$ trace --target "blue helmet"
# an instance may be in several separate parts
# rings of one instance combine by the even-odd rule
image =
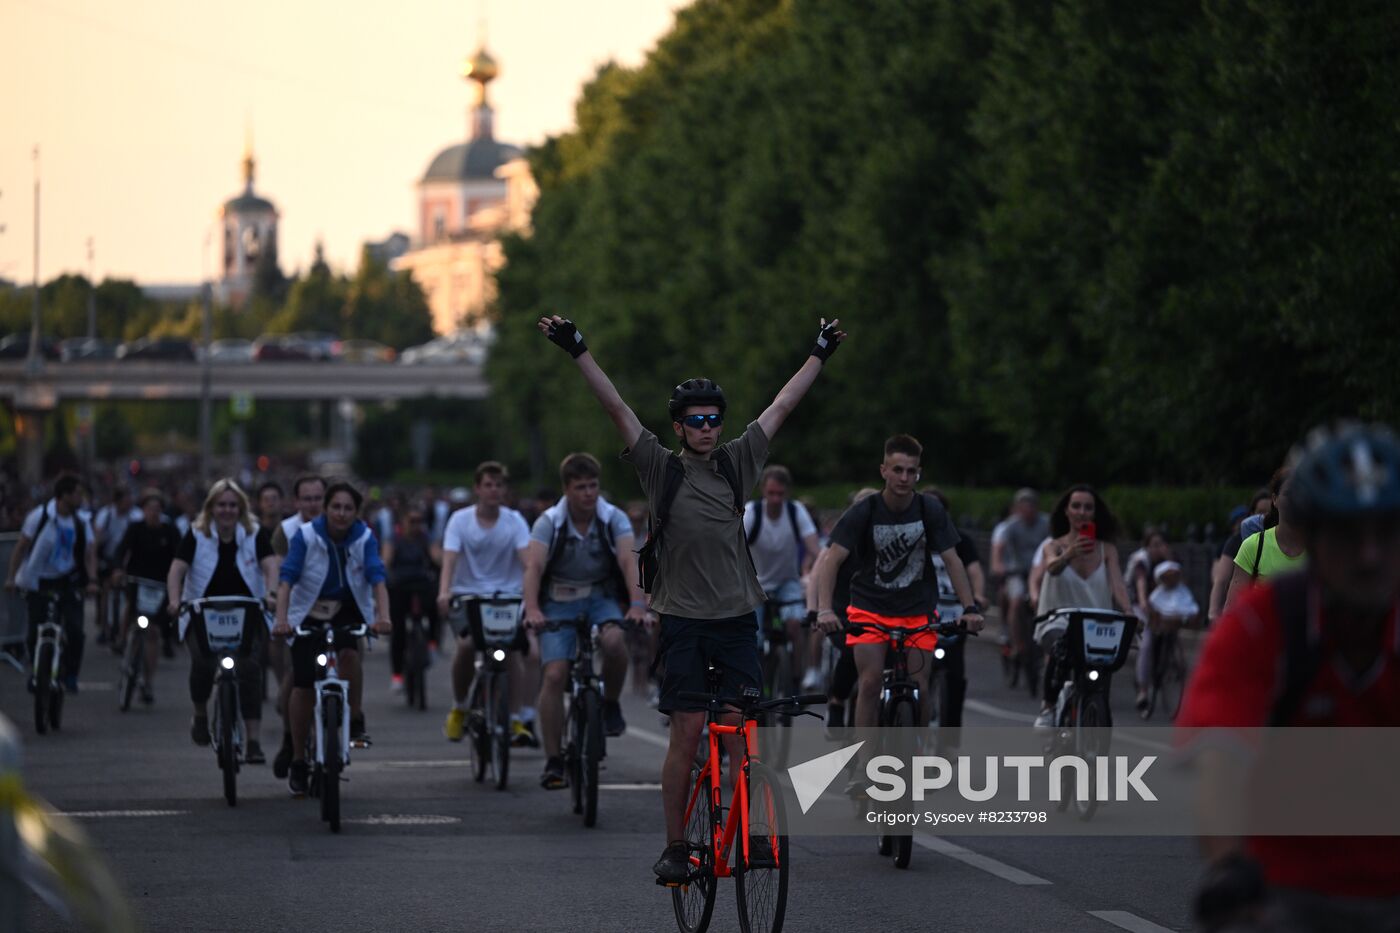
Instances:
[[[1312,432],[1303,448],[1298,451],[1287,493],[1290,508],[1305,525],[1362,515],[1400,511],[1400,443],[1389,429],[1382,426],[1349,423],[1330,430],[1323,427]]]

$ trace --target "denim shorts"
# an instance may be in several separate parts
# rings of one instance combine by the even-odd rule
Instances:
[[[681,693],[707,693],[709,688],[705,679],[709,663],[714,662],[724,673],[719,687],[721,696],[736,697],[744,687],[760,688],[762,680],[759,652],[755,638],[756,616],[752,613],[725,619],[704,620],[662,615],[660,639],[661,660],[665,668],[660,693],[659,711],[665,714],[680,711],[697,711],[705,708],[703,703],[679,699]]]
[[[596,587],[594,593],[582,599],[565,602],[543,601],[541,608],[548,621],[570,621],[586,614],[592,626],[596,627],[606,622],[622,621],[624,615],[617,599],[599,593]],[[540,631],[538,637],[541,665],[555,661],[576,659],[578,650],[576,630],[571,627],[552,631]]]

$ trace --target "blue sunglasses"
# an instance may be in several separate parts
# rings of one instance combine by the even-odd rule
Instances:
[[[717,429],[723,425],[723,414],[695,414],[684,416],[680,420],[683,424],[694,429],[699,429],[707,425]]]

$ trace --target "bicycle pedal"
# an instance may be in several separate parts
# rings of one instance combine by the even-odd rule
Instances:
[[[658,876],[655,880],[657,885],[666,888],[684,888],[688,886],[684,884],[686,883],[668,882]]]
[[[350,748],[361,749],[367,749],[372,747],[372,741],[368,739],[352,739],[350,743]]]

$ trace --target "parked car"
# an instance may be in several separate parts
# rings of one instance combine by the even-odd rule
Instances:
[[[194,342],[189,340],[173,337],[147,337],[123,344],[117,350],[117,358],[121,360],[176,361],[194,362],[197,358]]]
[[[460,332],[440,337],[421,345],[404,350],[400,357],[401,361],[406,364],[459,364],[466,363],[478,365],[485,361],[486,351],[483,340],[473,332]]]
[[[208,356],[211,363],[232,364],[249,363],[254,361],[254,345],[252,341],[239,338],[229,338],[212,341],[209,347]]]
[[[298,339],[307,349],[313,360],[327,361],[334,358],[334,345],[341,339],[336,335],[324,332],[299,332],[287,336]]]
[[[62,361],[101,360],[115,359],[118,347],[116,342],[103,340],[99,338],[80,337],[65,339],[57,344]]]
[[[9,335],[0,341],[0,359],[19,360],[27,358],[29,350],[29,333]],[[39,351],[43,358],[47,360],[56,361],[60,359],[60,353],[56,344],[53,340],[41,337]]]
[[[314,353],[313,348],[294,335],[264,335],[253,343],[253,359],[258,362],[311,361],[317,358]]]
[[[365,339],[354,339],[350,340],[338,341],[333,345],[334,359],[350,362],[393,362],[397,355],[394,349],[376,341]]]

